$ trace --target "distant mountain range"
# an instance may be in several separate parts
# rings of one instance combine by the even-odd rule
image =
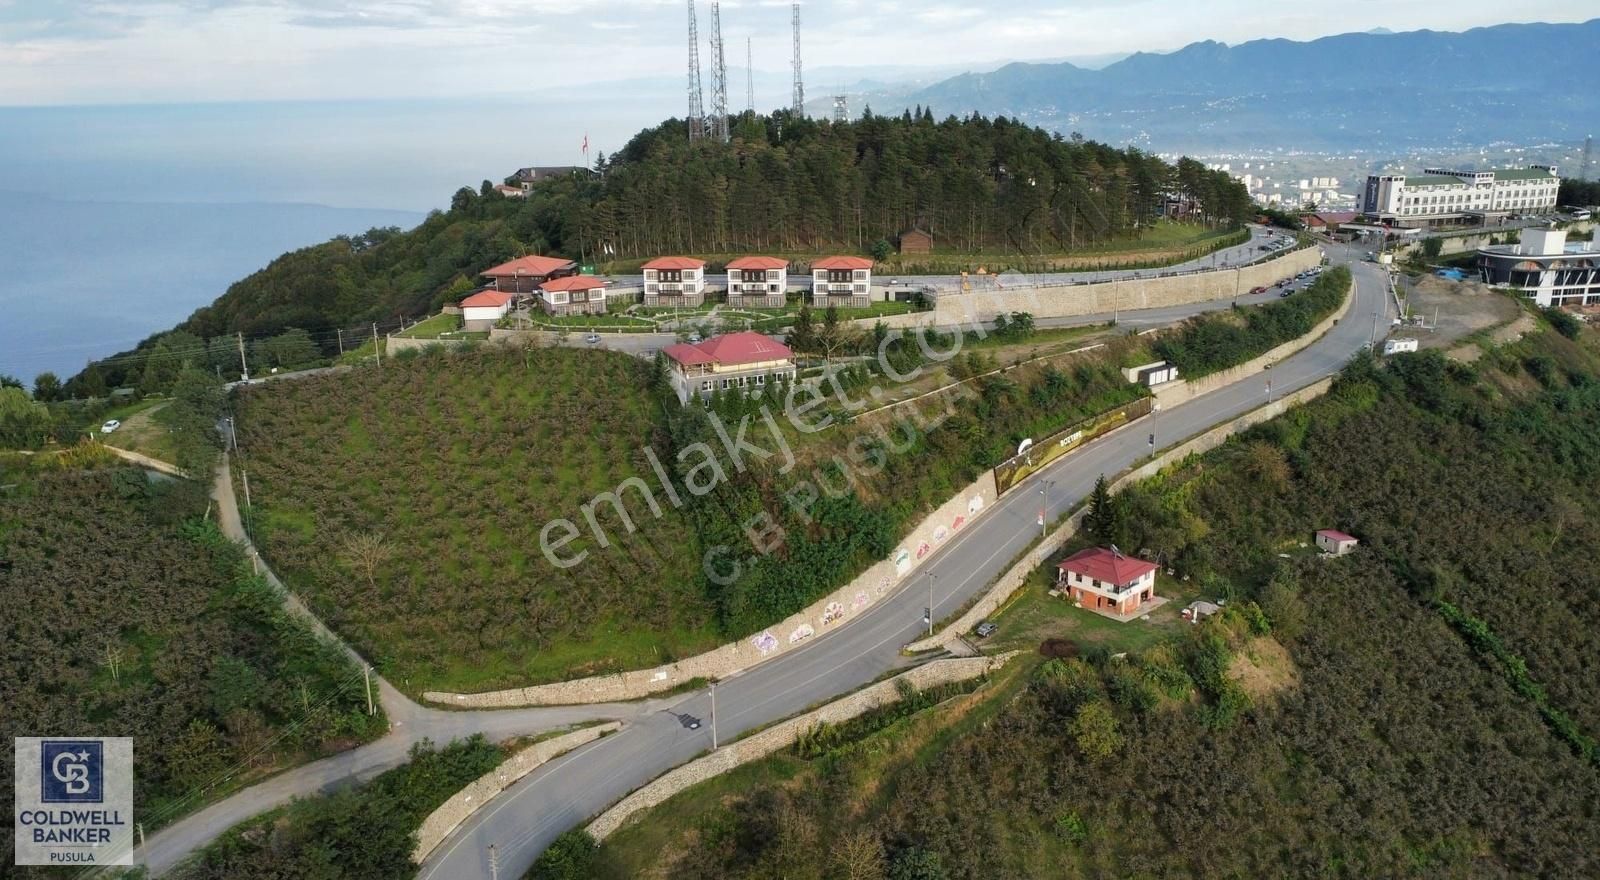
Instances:
[[[1129,143],[1163,151],[1290,147],[1313,149],[1436,147],[1508,141],[1577,140],[1600,127],[1600,92],[1593,74],[1600,66],[1600,18],[1579,24],[1508,24],[1459,32],[1351,33],[1302,42],[1271,38],[1230,46],[1214,41],[1199,42],[1167,54],[1138,53],[1094,71],[1069,63],[1013,63],[988,73],[966,73],[903,95],[905,106],[932,106],[938,116],[976,111],[1018,117],[1033,123],[1118,144]]]

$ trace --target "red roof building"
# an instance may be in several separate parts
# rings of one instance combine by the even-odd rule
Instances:
[[[536,292],[538,285],[551,278],[577,274],[576,262],[562,258],[528,255],[485,270],[480,274],[493,280],[495,289],[505,292],[522,293]]]
[[[812,278],[812,303],[814,307],[825,308],[829,306],[855,308],[865,308],[871,303],[871,278],[873,262],[867,258],[847,256],[831,256],[814,261],[810,267]]]
[[[1358,545],[1358,539],[1341,531],[1334,529],[1322,529],[1315,532],[1315,543],[1319,550],[1334,555],[1342,555],[1353,551]]]
[[[786,293],[788,285],[787,273],[788,263],[784,259],[766,256],[744,256],[727,263],[727,285],[728,303],[730,307],[765,308],[783,308],[786,304]]]
[[[462,300],[460,304],[464,330],[479,331],[491,329],[499,319],[508,314],[511,302],[515,299],[515,294],[493,290],[481,290]]]
[[[1087,548],[1059,563],[1058,585],[1077,605],[1104,613],[1118,616],[1135,614],[1144,605],[1157,599],[1154,591],[1156,564],[1127,556],[1113,549]]]
[[[686,402],[693,396],[709,397],[714,391],[740,389],[755,394],[776,381],[793,381],[796,372],[791,350],[780,341],[759,333],[747,331],[714,337],[696,344],[680,343],[663,348],[662,353],[673,364],[671,378],[681,400]]]
[[[594,276],[570,275],[543,282],[540,286],[539,305],[547,312],[554,315],[601,314],[606,313],[606,282]]]
[[[704,303],[705,261],[693,257],[671,256],[652,259],[641,266],[643,278],[643,303],[649,307],[697,307]]]

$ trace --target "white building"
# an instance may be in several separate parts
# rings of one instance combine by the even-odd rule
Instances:
[[[1565,230],[1526,228],[1520,231],[1519,244],[1491,246],[1479,249],[1477,262],[1481,280],[1488,284],[1514,288],[1543,307],[1600,304],[1600,241],[1567,243]]]
[[[642,266],[644,287],[643,302],[647,307],[694,307],[704,303],[705,261],[690,257],[673,256],[653,259]]]
[[[605,282],[594,276],[573,275],[549,280],[540,285],[539,304],[544,311],[553,315],[605,314],[606,310]]]
[[[762,256],[745,256],[727,263],[727,297],[729,305],[759,308],[784,308],[787,286],[787,261],[779,258]]]
[[[461,305],[463,328],[469,331],[481,331],[491,329],[499,319],[507,315],[514,297],[512,293],[493,290],[482,290],[462,300]]]
[[[872,259],[847,256],[832,256],[812,262],[811,269],[813,283],[812,296],[812,307],[823,308],[829,306],[852,307],[865,307],[870,304]]]
[[[1393,338],[1385,341],[1383,352],[1385,356],[1401,353],[1418,351],[1419,341],[1414,338]]]
[[[1364,213],[1401,226],[1443,226],[1478,221],[1491,214],[1520,214],[1549,212],[1555,208],[1560,180],[1555,165],[1534,165],[1524,169],[1468,171],[1429,168],[1421,175],[1388,174],[1368,175],[1359,209]]]

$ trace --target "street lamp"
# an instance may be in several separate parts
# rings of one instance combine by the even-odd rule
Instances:
[[[1047,511],[1048,505],[1047,488],[1053,485],[1054,480],[1046,480],[1041,483],[1039,491],[1041,498],[1041,504],[1039,516],[1039,522],[1041,530],[1041,541],[1046,538]]]
[[[713,681],[710,686],[711,712],[711,719],[713,742],[713,750],[718,749],[717,725],[715,695],[716,691],[716,682]]]
[[[933,634],[934,582],[937,576],[934,572],[928,571],[928,577],[929,599],[925,618],[927,625],[927,633],[930,638]]]

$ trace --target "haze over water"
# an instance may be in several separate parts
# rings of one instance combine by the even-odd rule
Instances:
[[[382,225],[411,227],[430,210],[446,206],[455,189],[502,178],[521,165],[582,164],[581,142],[588,133],[592,155],[617,150],[636,130],[670,116],[678,109],[658,96],[619,100],[595,99],[307,102],[86,107],[0,107],[0,370],[30,383],[38,372],[52,370],[65,379],[94,358],[112,354],[178,322],[287,250]]]

